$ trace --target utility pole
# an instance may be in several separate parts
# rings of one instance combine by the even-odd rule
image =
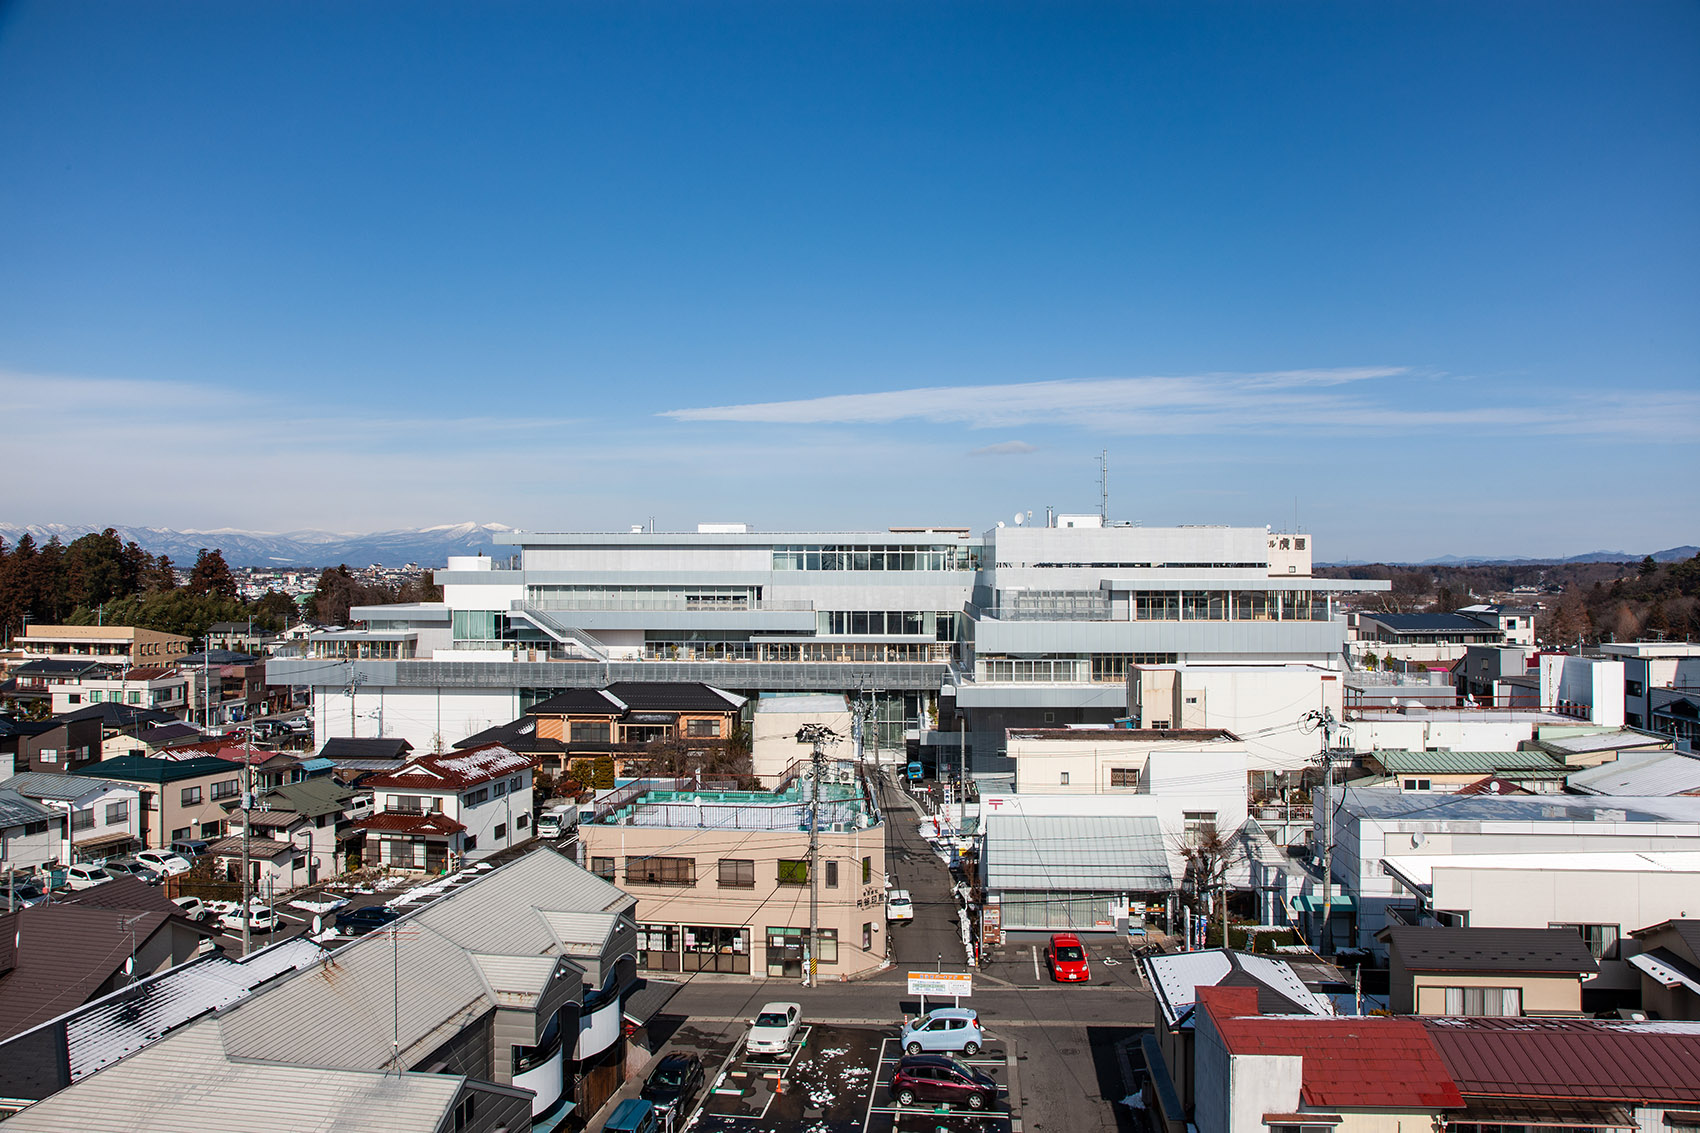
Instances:
[[[1329,924],[1332,902],[1332,851],[1333,835],[1332,772],[1333,751],[1332,736],[1337,724],[1330,707],[1314,710],[1302,717],[1301,724],[1308,724],[1322,732],[1323,742],[1319,759],[1323,772],[1322,789],[1324,819],[1322,856],[1323,860],[1324,883],[1322,923],[1319,936],[1325,952],[1329,951]]]
[[[251,876],[250,853],[251,811],[253,800],[252,748],[250,739],[245,746],[243,788],[241,797],[243,813],[242,904],[242,957],[247,958],[251,945]]]
[[[808,946],[803,978],[804,986],[816,987],[819,929],[819,822],[820,785],[824,767],[824,745],[838,742],[840,738],[829,728],[820,724],[806,724],[797,732],[797,740],[812,744],[811,764],[812,774],[808,871],[810,901]]]

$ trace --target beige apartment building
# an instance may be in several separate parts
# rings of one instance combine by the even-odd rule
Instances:
[[[166,665],[187,655],[191,644],[188,637],[141,628],[116,626],[28,625],[16,642],[28,659],[89,660],[121,667],[136,665]]]
[[[596,818],[579,826],[583,865],[638,898],[638,960],[640,968],[660,972],[719,972],[801,978],[807,956],[810,905],[808,783],[793,782],[778,792],[647,790],[642,783],[599,803]],[[819,980],[868,972],[884,963],[887,951],[885,914],[885,826],[865,801],[860,785],[850,781],[823,785],[821,796],[818,923],[820,929]]]

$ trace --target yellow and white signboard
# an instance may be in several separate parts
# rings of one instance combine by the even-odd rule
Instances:
[[[946,997],[972,997],[972,974],[940,973],[931,973],[911,971],[907,975],[907,994]]]

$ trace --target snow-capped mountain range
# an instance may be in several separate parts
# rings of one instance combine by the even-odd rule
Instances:
[[[466,523],[358,534],[305,530],[277,533],[224,529],[200,531],[112,525],[123,542],[133,541],[151,553],[169,555],[178,566],[190,566],[201,548],[218,548],[232,567],[308,567],[377,565],[399,567],[411,562],[429,568],[443,566],[450,555],[507,553],[494,551],[494,534],[516,530],[500,523]],[[56,534],[64,544],[90,532],[103,530],[105,525],[19,524],[0,523],[0,533],[9,548],[27,531],[39,546]]]

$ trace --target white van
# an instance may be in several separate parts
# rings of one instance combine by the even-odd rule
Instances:
[[[886,895],[886,920],[891,921],[913,920],[913,905],[909,891],[902,889],[892,889]]]
[[[559,839],[576,830],[579,818],[579,809],[576,804],[568,803],[549,807],[542,812],[537,821],[536,829],[537,837],[545,839]]]
[[[113,876],[100,865],[76,864],[67,868],[66,883],[71,890],[85,890],[112,880]]]

